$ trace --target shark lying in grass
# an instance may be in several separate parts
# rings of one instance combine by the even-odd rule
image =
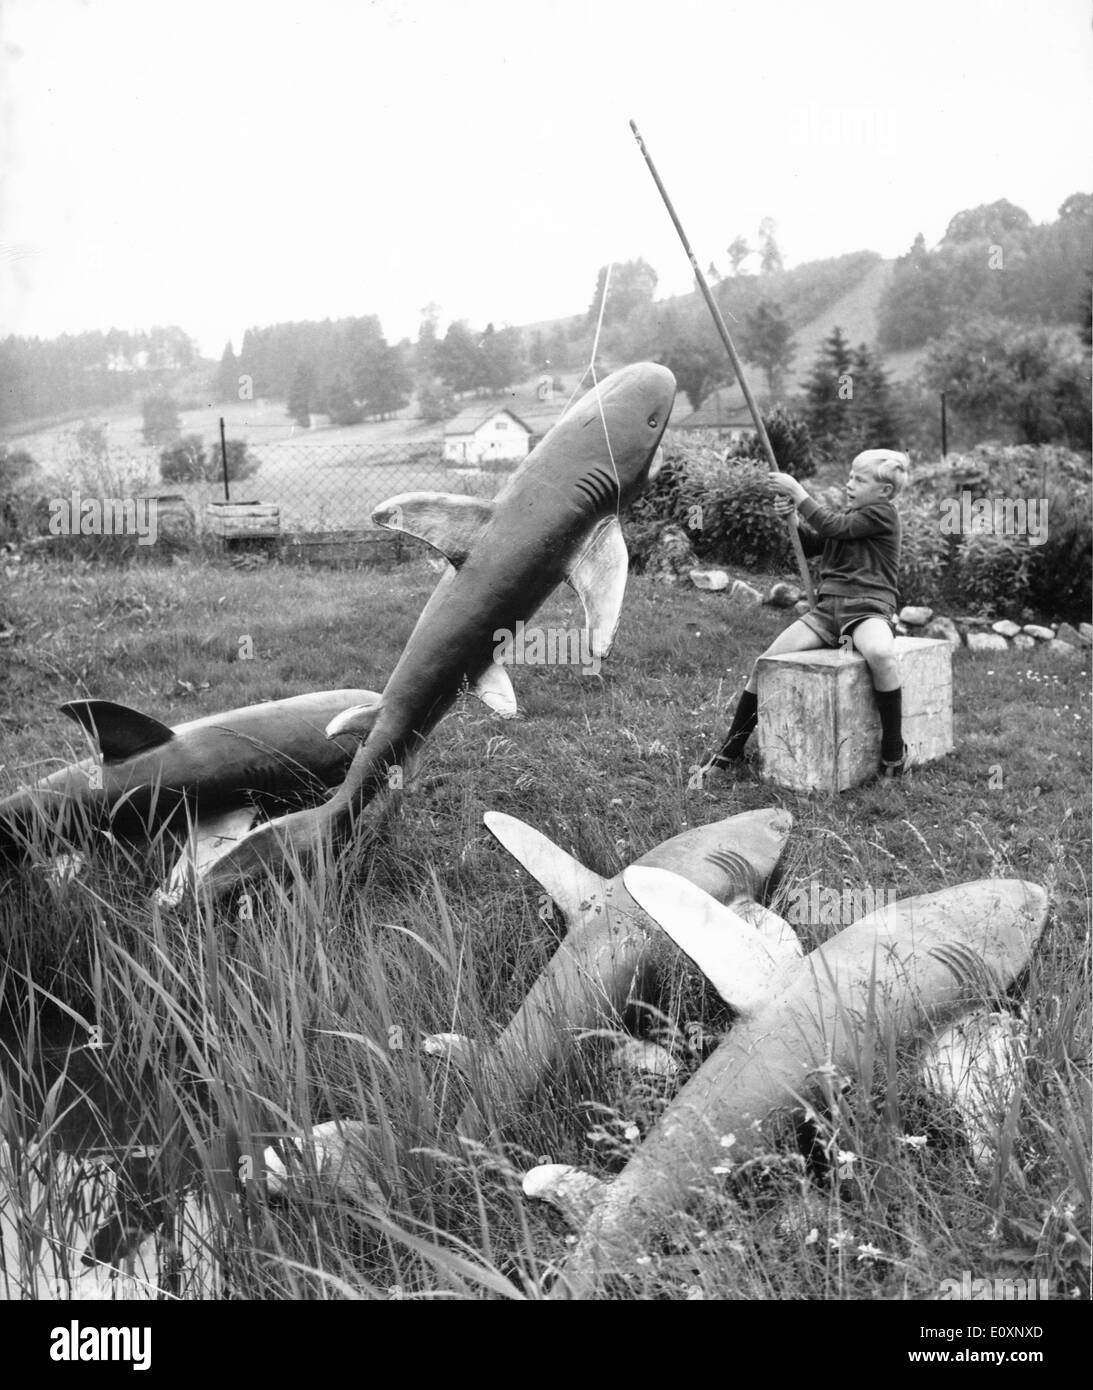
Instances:
[[[621,873],[608,880],[591,871],[536,830],[512,816],[487,811],[483,821],[501,843],[543,887],[567,920],[568,935],[531,989],[521,1007],[494,1046],[476,1047],[453,1035],[435,1035],[425,1041],[428,1052],[452,1054],[478,1093],[487,1097],[498,1116],[518,1106],[583,1033],[617,1020],[630,998],[646,998],[654,946],[664,935],[628,892]],[[786,811],[773,809],[748,812],[689,830],[653,848],[632,865],[672,870],[725,904],[756,899],[781,856],[793,819]],[[467,1138],[481,1138],[488,1127],[486,1116],[472,1099],[458,1122],[458,1131]],[[770,945],[776,952],[785,927],[787,948],[795,939],[787,924],[780,924]]]
[[[998,996],[1026,967],[1048,914],[1047,894],[1038,885],[1015,880],[983,880],[903,900],[861,919],[802,959],[778,961],[734,914],[684,878],[657,868],[636,865],[623,873],[629,893],[693,959],[741,1017],[730,1032],[674,1099],[620,1174],[611,1183],[562,1165],[545,1165],[525,1175],[525,1192],[554,1201],[578,1221],[582,1234],[550,1294],[557,1299],[591,1297],[610,1274],[627,1272],[647,1241],[717,1181],[729,1158],[735,1165],[765,1145],[761,1125],[774,1113],[799,1109],[831,1076],[856,1074],[875,1048],[938,1029]]]
[[[404,781],[405,767],[466,685],[498,713],[515,715],[516,704],[509,676],[496,658],[503,634],[514,635],[565,578],[582,598],[589,639],[579,645],[597,658],[609,650],[619,619],[629,563],[618,514],[650,479],[675,397],[675,379],[665,367],[643,362],[613,373],[566,412],[493,500],[431,493],[410,493],[393,498],[372,513],[376,523],[425,540],[451,563],[423,610],[381,697],[332,721],[331,735],[352,734],[362,742],[343,785],[325,806],[277,819],[253,831],[200,873],[199,885],[215,897],[254,877],[306,864],[328,844],[346,839],[359,812],[381,792]]]
[[[260,806],[282,809],[286,802],[318,799],[343,779],[356,747],[350,738],[331,740],[326,726],[342,712],[379,696],[368,690],[342,689],[314,693],[240,708],[170,727],[136,710],[105,700],[80,700],[61,705],[61,711],[80,725],[97,746],[98,754],[70,765],[0,801],[0,860],[16,862],[38,854],[47,859],[104,831],[128,840],[149,839],[166,829],[183,831],[192,823],[191,855],[199,859],[206,845],[246,834]]]

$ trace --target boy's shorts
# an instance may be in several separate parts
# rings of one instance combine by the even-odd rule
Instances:
[[[818,600],[815,606],[801,616],[799,620],[807,625],[823,639],[827,645],[834,647],[839,645],[842,636],[849,633],[864,620],[878,617],[888,622],[894,631],[894,616],[890,607],[878,599],[844,597],[836,595],[825,595]]]

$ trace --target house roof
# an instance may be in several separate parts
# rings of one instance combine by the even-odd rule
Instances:
[[[533,429],[511,410],[506,407],[498,407],[497,405],[480,403],[463,410],[446,422],[444,428],[444,436],[474,434],[480,427],[499,415],[507,415],[530,434]]]

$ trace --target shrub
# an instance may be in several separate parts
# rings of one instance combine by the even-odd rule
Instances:
[[[1093,522],[1091,518],[1092,495],[1089,486],[1067,485],[1061,478],[1045,486],[1043,496],[1047,503],[1046,539],[1044,543],[1031,547],[1028,582],[1029,601],[1048,615],[1088,622],[1093,606]]]
[[[781,568],[792,562],[786,522],[773,509],[774,491],[770,485],[766,466],[743,462],[707,482],[701,494],[701,526],[694,535],[695,550],[704,557],[754,568]]]
[[[937,499],[931,498],[902,502],[900,508],[902,529],[899,590],[902,603],[931,603],[943,598],[949,569],[956,543],[942,534]]]
[[[804,419],[778,405],[770,414],[762,417],[776,459],[781,470],[799,479],[815,475],[817,465],[808,424]],[[730,446],[726,458],[731,459],[750,459],[765,461],[765,454],[757,433],[735,440]]]
[[[1026,606],[1029,593],[1029,577],[1033,551],[1026,538],[986,532],[965,536],[955,555],[952,574],[957,594],[964,605],[992,612],[1003,610],[1019,611]]]
[[[159,464],[161,478],[165,481],[181,483],[204,481],[209,475],[207,471],[208,466],[204,447],[201,437],[196,434],[185,435],[177,444],[161,452]]]

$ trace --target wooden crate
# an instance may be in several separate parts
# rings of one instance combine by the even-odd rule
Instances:
[[[763,777],[793,790],[843,791],[860,784],[877,772],[880,755],[880,722],[868,669],[861,655],[840,649],[821,649],[758,660],[758,739]],[[953,750],[951,646],[943,640],[896,637],[894,646],[902,677],[903,734],[912,763],[924,763],[941,757]]]
[[[278,504],[263,504],[255,502],[209,502],[206,508],[207,523],[211,532],[226,542],[236,540],[277,539],[280,535],[280,509]]]

